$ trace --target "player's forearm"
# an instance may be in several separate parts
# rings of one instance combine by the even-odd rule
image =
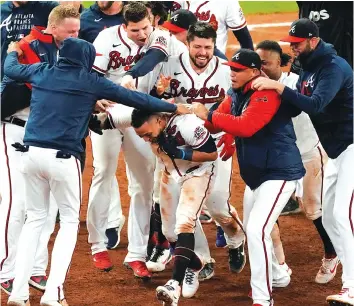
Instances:
[[[251,36],[247,27],[246,25],[245,27],[239,30],[232,31],[239,42],[241,46],[241,48],[244,48],[254,50],[253,43]]]
[[[196,162],[206,162],[215,161],[218,157],[218,156],[217,152],[208,153],[204,152],[200,152],[200,151],[193,150],[192,159],[191,161]]]
[[[127,72],[127,74],[132,76],[134,78],[140,77],[145,75],[150,72],[154,69],[156,65],[165,60],[167,56],[166,55],[163,51],[156,49],[150,49],[142,59]]]

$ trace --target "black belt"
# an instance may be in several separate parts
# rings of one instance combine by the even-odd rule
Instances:
[[[18,118],[14,116],[10,116],[10,119],[5,119],[2,121],[9,123],[19,126],[24,127],[26,123],[26,121]]]

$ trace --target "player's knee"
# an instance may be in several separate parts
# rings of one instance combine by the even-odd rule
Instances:
[[[183,215],[181,216],[177,216],[177,219],[175,227],[175,234],[178,235],[182,233],[194,233],[195,229],[195,221],[191,218],[187,216],[183,216]]]
[[[169,242],[173,242],[177,241],[177,235],[176,235],[173,227],[167,227],[163,225],[162,226],[162,232],[163,234]]]
[[[112,166],[112,164],[105,162],[101,162],[97,163],[93,162],[94,172],[94,179],[101,179],[105,178],[106,179],[115,175],[116,167],[116,163],[115,166]]]
[[[350,228],[350,217],[349,210],[343,208],[342,206],[338,207],[338,205],[336,205],[333,210],[333,217],[335,221],[335,223],[339,226],[337,227],[344,228],[342,227]]]

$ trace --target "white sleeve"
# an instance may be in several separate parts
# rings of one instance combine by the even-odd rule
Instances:
[[[228,1],[226,7],[226,15],[225,22],[227,27],[232,30],[232,31],[241,29],[247,25],[242,9],[240,6],[238,1],[232,0],[234,1]]]
[[[108,65],[110,60],[109,55],[111,43],[111,39],[109,39],[109,35],[107,35],[107,31],[103,30],[98,35],[94,41],[93,44],[96,50],[96,55],[95,60],[93,65],[93,69],[100,73],[105,74],[107,74],[106,73],[108,69]]]
[[[147,47],[148,50],[152,48],[158,49],[162,51],[163,51],[168,57],[170,48],[169,49],[170,39],[170,32],[166,31],[155,29],[150,35],[148,42]]]
[[[181,134],[187,145],[191,146],[193,149],[197,149],[204,145],[207,141],[209,139],[210,135],[209,131],[205,128],[204,123],[204,121],[200,119],[195,115],[194,114],[192,115],[184,115],[186,116],[182,126],[179,127],[180,131]]]
[[[116,103],[110,107],[106,110],[108,117],[108,119],[111,125],[112,126],[117,129],[121,129],[126,128],[131,126],[131,117],[133,109],[134,108],[130,107],[120,104]]]

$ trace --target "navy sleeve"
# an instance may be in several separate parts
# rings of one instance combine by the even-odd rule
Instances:
[[[160,112],[167,112],[171,113],[176,111],[177,107],[175,104],[168,103],[144,93],[136,91],[129,90],[119,85],[117,85],[105,78],[96,77],[97,91],[97,95],[99,99],[102,98],[106,99],[132,107],[149,111]]]
[[[222,59],[227,60],[228,60],[228,59],[224,53],[222,53],[215,45],[214,54],[214,55]]]
[[[335,64],[331,64],[324,68],[320,73],[316,87],[313,92],[311,96],[307,96],[302,94],[287,87],[286,86],[282,94],[282,98],[288,102],[294,105],[299,108],[303,111],[310,115],[316,114],[322,111],[333,99],[341,88],[343,80],[343,73],[341,69]]]
[[[127,74],[132,76],[134,78],[140,77],[145,75],[150,72],[154,69],[156,65],[165,60],[167,56],[164,52],[160,50],[155,48],[150,48],[147,52],[142,59],[127,72]]]
[[[33,76],[40,66],[47,65],[43,63],[34,64],[32,65],[28,65],[20,64],[18,61],[18,53],[14,51],[8,54],[5,60],[4,67],[4,74],[16,81],[23,82],[27,82],[31,83],[32,79]]]
[[[239,42],[241,46],[241,48],[245,48],[247,49],[254,50],[253,43],[251,36],[247,27],[248,26],[246,26],[241,29],[233,31],[233,32],[235,36]]]

